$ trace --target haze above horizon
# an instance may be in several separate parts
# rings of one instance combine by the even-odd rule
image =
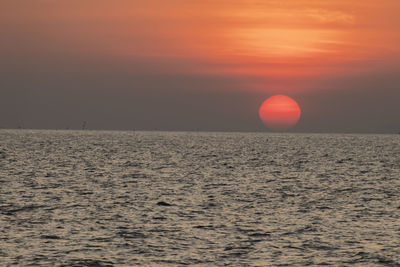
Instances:
[[[82,121],[87,121],[90,129],[151,130],[268,131],[258,117],[258,109],[266,98],[283,93],[299,102],[302,113],[300,120],[291,132],[398,133],[400,129],[400,47],[400,2],[396,0],[334,1],[297,0],[285,1],[267,0],[241,1],[237,0],[195,1],[173,0],[169,1],[87,0],[34,1],[26,0],[4,0],[0,5],[0,126],[4,128],[18,128],[82,129]]]

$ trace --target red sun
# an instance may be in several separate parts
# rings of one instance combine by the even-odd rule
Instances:
[[[259,117],[267,127],[273,130],[278,131],[284,131],[288,130],[297,124],[300,118],[301,110],[297,102],[291,98],[287,96],[283,95],[276,95],[269,98],[263,102],[259,110]]]

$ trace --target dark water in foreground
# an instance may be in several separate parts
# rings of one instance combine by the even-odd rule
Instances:
[[[318,135],[225,133],[109,132],[0,130],[0,266],[20,265],[25,266],[175,266],[179,265],[218,266],[319,265],[400,266],[400,135]]]

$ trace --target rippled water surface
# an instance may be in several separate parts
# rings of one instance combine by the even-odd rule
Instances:
[[[18,265],[23,266],[177,266],[181,265],[218,266],[321,265],[400,266],[400,135],[327,135],[239,133],[53,131],[0,130],[0,266]]]

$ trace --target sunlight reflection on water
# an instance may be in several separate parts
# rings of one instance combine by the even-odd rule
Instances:
[[[317,264],[350,265],[380,264],[395,265],[400,263],[399,233],[400,217],[400,135],[344,135],[236,133],[142,132],[56,131],[0,130],[0,239],[0,265],[99,266],[140,265],[226,265],[259,266],[284,264],[297,265]]]

